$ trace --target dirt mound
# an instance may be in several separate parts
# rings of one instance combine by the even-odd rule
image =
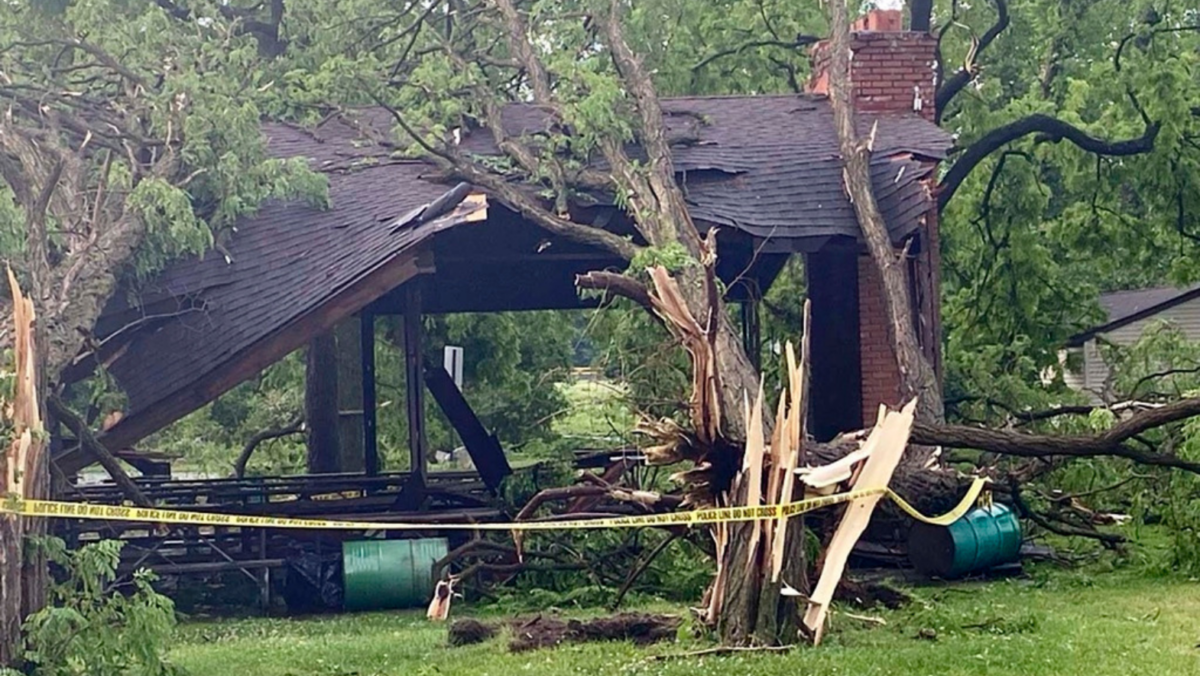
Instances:
[[[640,645],[673,640],[682,621],[679,616],[636,613],[623,613],[617,615],[589,620],[564,620],[560,618],[543,615],[506,622],[513,635],[508,647],[511,652],[520,652],[569,643],[628,640]],[[469,645],[490,639],[498,633],[499,627],[471,619],[454,621],[449,630],[449,643],[454,646]]]
[[[448,639],[451,646],[461,646],[484,642],[497,634],[498,628],[473,619],[461,619],[453,622],[450,627]]]

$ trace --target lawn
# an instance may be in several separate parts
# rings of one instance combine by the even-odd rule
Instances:
[[[448,648],[445,627],[429,623],[417,612],[376,613],[309,619],[256,619],[184,624],[170,658],[196,676],[243,674],[247,676],[414,676],[424,674],[680,674],[827,675],[831,674],[921,676],[936,674],[963,675],[1129,676],[1200,673],[1200,584],[1183,579],[1143,577],[1129,572],[1090,574],[1040,570],[1030,578],[916,588],[917,602],[900,611],[862,612],[887,621],[882,627],[836,612],[827,642],[819,648],[799,648],[786,655],[746,654],[652,662],[650,656],[708,647],[693,639],[641,649],[629,644],[590,644],[509,655],[502,637],[473,647]],[[455,615],[468,615],[473,609],[460,605]],[[684,613],[684,608],[654,607]]]

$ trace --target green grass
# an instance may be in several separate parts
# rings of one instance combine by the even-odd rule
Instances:
[[[622,438],[633,428],[635,420],[624,399],[626,393],[622,386],[605,381],[595,382],[579,380],[562,386],[568,405],[564,412],[553,421],[555,431],[565,437],[603,446],[610,443],[622,443]]]
[[[786,655],[749,654],[653,662],[647,656],[706,647],[695,640],[640,649],[628,644],[595,644],[563,647],[515,655],[506,652],[503,638],[476,646],[453,648],[446,646],[445,627],[429,623],[416,612],[377,613],[310,619],[256,619],[184,624],[170,658],[196,676],[240,674],[259,676],[390,676],[430,674],[676,674],[692,676],[708,674],[906,676],[947,675],[1145,676],[1200,674],[1200,584],[1182,579],[1139,577],[1127,572],[1105,574],[1037,572],[1031,579],[917,588],[917,602],[904,610],[863,613],[886,619],[887,626],[874,626],[835,612],[832,631],[821,648],[799,648]],[[937,640],[918,639],[920,630],[934,630]],[[464,616],[472,609],[459,605],[455,615]]]

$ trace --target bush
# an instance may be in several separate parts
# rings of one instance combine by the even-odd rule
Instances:
[[[162,676],[182,672],[163,661],[164,648],[173,631],[176,620],[173,602],[153,589],[154,574],[145,570],[135,572],[130,587],[116,584],[122,542],[100,541],[70,552],[58,538],[44,538],[34,543],[61,572],[51,590],[50,605],[26,619],[24,626],[25,656],[35,676]]]

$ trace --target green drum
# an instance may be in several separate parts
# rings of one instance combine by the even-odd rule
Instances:
[[[915,568],[924,575],[950,579],[985,570],[996,566],[1014,562],[1019,559],[1022,540],[1020,522],[1016,514],[1007,506],[998,503],[986,508],[977,508],[947,527],[918,523],[910,531],[908,543],[908,555]]]
[[[432,565],[447,554],[448,547],[446,538],[348,541],[343,543],[344,610],[355,611],[421,607],[430,601],[435,585],[432,575]]]

